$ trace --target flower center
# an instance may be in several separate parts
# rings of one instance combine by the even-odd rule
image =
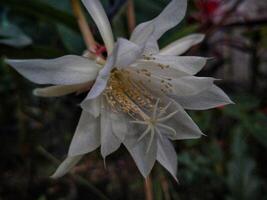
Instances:
[[[140,119],[140,117],[143,119],[147,118],[145,112],[152,110],[155,100],[153,94],[145,88],[142,82],[135,81],[131,77],[131,72],[127,70],[114,70],[111,74],[108,83],[107,87],[104,92],[107,101],[111,107],[113,111],[119,112],[120,111],[124,112],[128,114],[135,119]]]

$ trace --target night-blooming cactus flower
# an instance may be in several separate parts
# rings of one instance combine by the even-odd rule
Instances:
[[[192,46],[203,40],[203,35],[195,34],[181,39],[160,50],[158,46],[157,41],[165,32],[178,24],[186,14],[187,0],[172,0],[159,16],[152,20],[141,24],[134,30],[129,40],[119,38],[115,44],[110,25],[103,8],[98,0],[82,0],[85,6],[94,20],[102,37],[108,52],[106,63],[102,65],[93,60],[77,56],[67,56],[50,60],[6,60],[9,64],[28,79],[39,84],[52,84],[56,86],[35,90],[35,94],[41,96],[58,96],[78,91],[83,91],[88,87],[89,93],[81,104],[83,110],[66,159],[58,168],[53,177],[59,177],[64,175],[81,159],[83,155],[94,150],[100,146],[103,158],[114,152],[123,144],[128,150],[135,161],[140,171],[144,177],[148,176],[156,160],[176,178],[177,164],[177,156],[171,140],[175,140],[199,138],[203,133],[183,109],[202,110],[224,105],[232,102],[223,91],[213,84],[215,79],[206,77],[199,77],[193,76],[200,71],[206,63],[207,59],[202,57],[180,56]]]

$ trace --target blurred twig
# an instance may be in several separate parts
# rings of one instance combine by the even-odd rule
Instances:
[[[259,19],[255,20],[251,20],[243,22],[236,22],[223,25],[223,28],[229,28],[244,27],[251,27],[258,26],[267,25],[267,19]]]
[[[87,49],[94,52],[96,50],[97,44],[95,40],[88,24],[85,17],[83,12],[81,8],[81,6],[79,0],[71,0],[73,12],[76,18],[81,32],[83,36],[83,38],[87,47]]]
[[[136,25],[135,11],[134,4],[133,0],[128,0],[127,5],[127,15],[128,25],[128,29],[129,33],[133,33],[132,32],[134,29]]]
[[[145,180],[145,190],[146,200],[153,200],[153,192],[152,185],[152,181],[150,176],[148,176]]]
[[[112,20],[117,13],[126,2],[126,0],[112,0],[110,1],[111,3],[108,9],[107,10],[107,14],[109,19]]]
[[[232,8],[225,12],[225,13],[221,20],[216,24],[206,31],[206,35],[212,35],[218,28],[222,27],[229,18],[234,13],[238,7],[244,0],[237,0],[235,4],[232,7]]]
[[[92,184],[82,177],[78,175],[74,174],[70,174],[70,175],[75,181],[84,186],[85,186],[91,190],[94,194],[98,196],[99,199],[104,200],[109,200],[109,198],[108,198],[99,190]],[[60,163],[60,161],[47,151],[41,146],[40,145],[37,149],[37,151],[48,159],[56,165],[59,165]]]

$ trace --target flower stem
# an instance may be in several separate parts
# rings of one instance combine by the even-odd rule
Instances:
[[[128,0],[127,5],[127,15],[128,25],[128,29],[129,33],[133,33],[132,32],[134,29],[136,25],[136,20],[135,15],[134,4],[133,0]]]
[[[148,176],[145,180],[145,190],[146,200],[153,200],[153,194],[152,181],[150,176]]]
[[[94,38],[90,28],[85,17],[80,4],[79,0],[71,0],[72,7],[74,15],[76,18],[81,32],[86,45],[88,50],[94,52],[97,46],[97,43]]]

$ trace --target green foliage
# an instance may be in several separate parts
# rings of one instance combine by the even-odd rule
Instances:
[[[227,185],[230,191],[230,193],[227,199],[232,200],[239,199],[248,200],[259,197],[259,193],[261,185],[261,181],[255,174],[256,164],[254,160],[248,155],[248,148],[241,130],[237,129],[234,133],[233,143],[231,147],[231,151],[232,155],[230,160],[227,166],[228,173],[227,180]]]

